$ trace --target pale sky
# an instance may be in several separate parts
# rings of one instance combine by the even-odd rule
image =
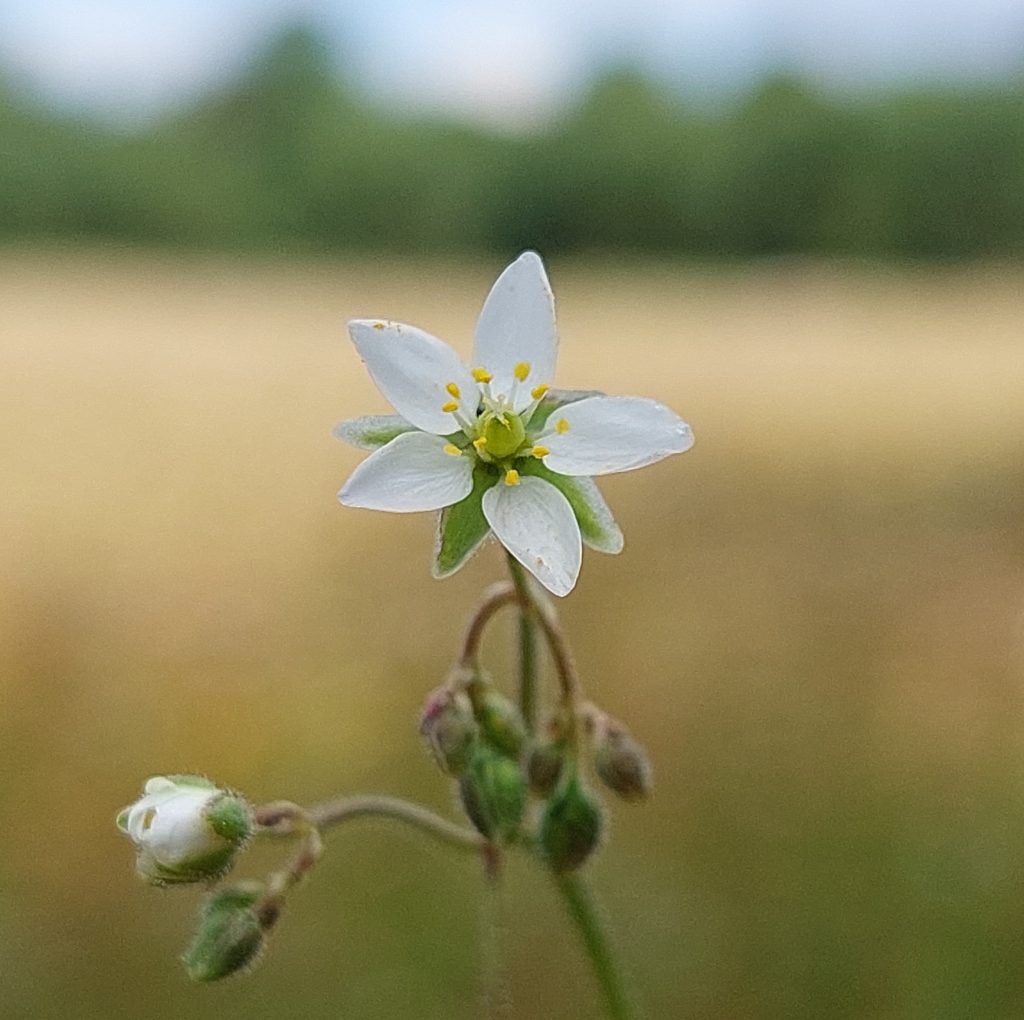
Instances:
[[[728,93],[770,68],[786,65],[834,86],[868,85],[913,79],[986,79],[1024,72],[1024,0],[589,0],[522,0],[498,5],[477,0],[21,0],[0,0],[0,66],[22,83],[63,104],[131,118],[157,111],[228,77],[275,27],[301,19],[321,25],[338,48],[339,65],[352,83],[387,101],[513,125],[544,117],[571,98],[597,66],[626,59],[694,93]]]

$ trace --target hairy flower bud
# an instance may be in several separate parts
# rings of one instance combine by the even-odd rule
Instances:
[[[481,834],[491,841],[508,841],[517,833],[524,814],[526,802],[526,789],[522,774],[517,763],[494,749],[481,744],[460,779],[459,786],[462,803],[467,815]]]
[[[540,842],[548,863],[555,872],[565,872],[575,870],[587,860],[599,844],[602,830],[602,812],[599,802],[580,783],[575,774],[547,803],[540,830]]]
[[[146,782],[142,798],[118,813],[117,826],[132,839],[137,848],[137,870],[144,879],[155,885],[192,883],[220,877],[231,867],[236,854],[248,839],[252,829],[251,808],[241,797],[217,787],[202,777],[186,775],[152,777]]]
[[[224,889],[211,896],[203,906],[195,939],[183,957],[188,977],[197,982],[216,981],[228,976],[253,963],[262,949],[264,942],[264,931],[255,906],[265,890],[259,882],[246,882]]]
[[[539,796],[546,797],[555,789],[564,768],[566,747],[563,741],[557,740],[538,744],[532,747],[527,755],[525,768],[530,789]]]
[[[422,710],[419,728],[440,768],[448,773],[457,775],[463,770],[471,757],[476,743],[478,729],[467,696],[442,686],[430,693]]]
[[[595,771],[604,784],[623,799],[630,800],[644,799],[650,794],[652,783],[650,762],[642,746],[619,724],[609,723],[598,735],[595,742]]]
[[[488,687],[476,698],[475,705],[476,715],[483,733],[487,740],[497,749],[510,757],[517,758],[521,752],[525,741],[525,729],[519,711],[509,699],[493,688]]]

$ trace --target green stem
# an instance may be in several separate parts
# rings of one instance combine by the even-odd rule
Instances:
[[[417,804],[391,796],[364,795],[338,799],[303,809],[286,802],[275,802],[256,809],[256,823],[267,833],[286,834],[305,830],[296,825],[297,818],[307,822],[318,832],[359,817],[375,817],[392,819],[418,829],[438,841],[458,849],[483,854],[487,864],[494,851],[487,841],[475,831],[458,825]]]
[[[613,951],[602,926],[597,907],[582,877],[575,873],[554,875],[556,885],[579,934],[602,992],[607,1016],[612,1020],[632,1020],[638,1015],[626,992],[625,986]]]
[[[519,698],[521,714],[528,733],[533,734],[536,730],[539,706],[538,699],[538,658],[536,624],[531,608],[532,599],[524,569],[512,555],[507,555],[510,572],[520,606],[519,617]]]
[[[542,628],[555,664],[571,739],[575,747],[577,718],[580,695],[578,680],[570,651],[553,607],[535,597],[524,569],[512,556],[508,555],[509,568],[520,609],[520,634],[519,691],[522,716],[531,735],[536,730],[538,697],[537,626]],[[584,881],[578,874],[554,874],[554,879],[585,949],[602,994],[608,1020],[633,1020],[637,1015],[627,995],[615,956],[602,925],[598,910]]]

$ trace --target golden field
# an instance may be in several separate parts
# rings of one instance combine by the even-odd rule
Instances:
[[[590,696],[629,723],[654,757],[659,787],[646,807],[611,805],[609,843],[591,871],[631,977],[652,1018],[1008,1018],[1024,1015],[1024,270],[1010,268],[911,270],[790,263],[712,271],[682,265],[552,263],[562,340],[559,385],[658,396],[694,425],[693,452],[602,485],[627,538],[621,557],[587,554],[579,588],[560,605]],[[430,579],[431,515],[393,516],[341,509],[333,495],[361,455],[330,437],[336,420],[386,409],[344,336],[347,317],[386,316],[422,325],[468,354],[477,309],[501,264],[253,261],[41,249],[0,253],[0,776],[5,831],[0,866],[0,1018],[478,1017],[487,981],[506,987],[512,1017],[573,1020],[596,1015],[592,980],[546,880],[526,865],[512,867],[495,932],[475,867],[388,825],[354,824],[331,835],[328,856],[289,906],[264,965],[250,977],[210,988],[188,986],[176,962],[199,898],[194,890],[149,891],[132,878],[130,847],[112,821],[150,773],[201,770],[259,800],[377,791],[410,796],[448,813],[452,792],[419,747],[414,725],[423,695],[443,676],[474,598],[503,568],[493,547],[445,583]],[[489,647],[498,674],[509,665],[507,622]],[[285,848],[256,848],[244,872],[264,871]]]

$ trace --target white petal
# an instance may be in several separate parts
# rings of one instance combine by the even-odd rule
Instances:
[[[204,811],[209,802],[218,794],[216,790],[194,790],[178,794],[157,808],[151,824],[141,835],[138,842],[149,850],[157,860],[166,865],[171,865],[202,856],[219,849],[223,842],[210,827],[205,818]]]
[[[416,327],[377,320],[353,320],[348,325],[353,342],[375,383],[397,412],[418,428],[440,435],[456,432],[459,427],[452,414],[441,410],[443,406],[454,399],[446,387],[454,383],[460,395],[457,399],[464,416],[475,418],[479,397],[479,388],[458,355],[447,344]]]
[[[557,350],[553,295],[540,257],[535,252],[526,252],[505,269],[492,288],[485,302],[476,327],[473,366],[486,368],[493,376],[491,387],[494,394],[510,394],[513,385],[515,365],[526,362],[530,368],[529,375],[517,386],[514,407],[518,411],[531,402],[530,390],[541,384],[552,385],[554,378]]]
[[[597,396],[569,404],[554,412],[547,423],[549,430],[540,442],[551,451],[543,460],[549,470],[566,475],[600,475],[643,467],[672,454],[684,452],[693,445],[693,432],[672,410],[657,402],[646,398]],[[564,431],[557,431],[562,420],[569,427]]]
[[[413,512],[439,509],[462,500],[472,489],[472,458],[467,455],[453,456],[443,452],[446,442],[443,438],[422,432],[413,432],[400,435],[366,459],[358,466],[338,494],[338,499],[347,506],[398,512]]]
[[[172,794],[177,792],[178,788],[177,784],[167,777],[163,776],[155,776],[148,779],[144,786],[144,793],[148,795],[157,793]]]
[[[482,500],[484,513],[494,533],[507,550],[549,590],[556,595],[563,596],[574,588],[580,569],[582,550],[580,530],[569,502],[554,486],[538,477],[524,476],[517,485],[497,484],[485,492]]]

